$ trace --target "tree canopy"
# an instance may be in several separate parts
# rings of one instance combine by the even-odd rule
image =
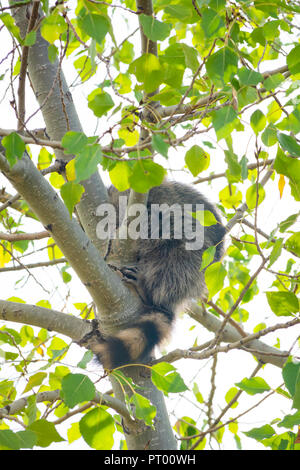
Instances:
[[[300,435],[299,289],[300,113],[299,89],[300,77],[300,2],[275,0],[111,0],[50,1],[46,0],[0,1],[1,46],[0,217],[0,449],[13,449],[86,445],[95,449],[166,449],[197,450],[217,448],[299,449]],[[148,190],[161,184],[166,177],[187,182],[216,201],[226,227],[226,251],[221,261],[214,262],[214,246],[205,251],[200,269],[205,270],[206,300],[193,300],[179,320],[173,342],[163,347],[152,363],[106,371],[93,361],[88,338],[96,318],[106,335],[123,327],[136,317],[141,301],[106,263],[107,241],[97,237],[98,207],[107,201],[106,184],[112,183],[119,191],[130,189],[129,204],[146,203]],[[113,241],[116,255],[125,265],[132,260],[131,241],[121,237]],[[201,221],[205,225],[215,224],[211,212]],[[254,415],[255,427],[242,422]]]

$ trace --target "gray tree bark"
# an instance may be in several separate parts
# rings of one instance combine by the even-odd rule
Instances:
[[[96,238],[96,222],[95,212],[99,204],[106,201],[106,190],[97,172],[83,184],[85,188],[84,196],[78,206],[80,220],[85,232],[74,219],[70,219],[64,205],[50,185],[41,175],[30,160],[25,156],[12,169],[8,168],[4,158],[0,159],[0,168],[8,178],[15,188],[24,198],[44,225],[50,229],[54,239],[90,293],[97,306],[102,329],[105,333],[109,333],[127,324],[137,313],[140,302],[122,283],[118,277],[107,266],[98,252],[103,251],[103,244]],[[37,31],[37,40],[30,49],[28,59],[28,71],[35,95],[40,106],[49,136],[54,140],[60,140],[68,130],[83,131],[70,93],[58,61],[52,64],[48,58],[48,44]],[[155,387],[143,367],[131,367],[129,374],[137,384],[143,387],[142,393],[156,406],[157,411],[154,430],[142,423],[135,429],[124,419],[125,435],[129,449],[176,449],[176,442],[169,421],[163,395]],[[13,9],[15,20],[23,36],[27,30],[28,16],[28,5]],[[115,382],[113,385],[116,397],[123,401],[124,398]],[[68,160],[73,156],[66,156],[57,148],[56,158]],[[59,78],[60,86],[55,86]],[[12,5],[16,0],[11,0]]]

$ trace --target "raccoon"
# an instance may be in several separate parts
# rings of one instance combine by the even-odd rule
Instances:
[[[201,297],[205,292],[203,273],[200,269],[203,253],[209,246],[215,246],[214,262],[222,257],[225,230],[216,207],[194,188],[182,183],[167,181],[149,190],[146,212],[146,237],[132,240],[136,254],[136,261],[135,266],[118,268],[126,282],[133,283],[143,302],[143,306],[136,320],[115,335],[106,337],[99,336],[98,343],[93,349],[98,359],[106,369],[111,369],[127,364],[142,363],[148,360],[155,346],[159,344],[169,336],[175,317],[176,312],[188,299]],[[217,222],[213,225],[205,227],[193,215],[199,207],[203,210],[212,212]],[[112,185],[108,190],[109,201],[113,204],[118,215],[120,196],[128,196],[128,192],[119,193]],[[196,240],[197,234],[201,234],[201,239]]]

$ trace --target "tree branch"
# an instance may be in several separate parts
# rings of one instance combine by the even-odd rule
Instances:
[[[108,267],[75,219],[71,219],[65,206],[51,186],[43,177],[26,155],[11,168],[4,156],[0,153],[0,168],[8,178],[15,188],[25,199],[44,226],[48,230],[91,295],[102,314],[109,313],[111,323],[121,324],[128,319],[128,316],[133,315],[139,304],[137,296],[131,294],[115,273],[111,271]],[[110,327],[104,324],[104,330]],[[119,318],[122,311],[123,319]]]
[[[29,233],[6,233],[0,232],[0,239],[12,242],[16,241],[25,240],[39,240],[45,238],[50,237],[50,235],[48,231],[41,231],[43,232]]]
[[[106,394],[101,393],[97,391],[94,399],[86,405],[92,406],[95,403],[112,408],[134,426],[137,424],[128,411],[125,404],[119,400]],[[29,396],[27,396],[15,401],[5,407],[0,409],[0,419],[4,418],[11,415],[17,414],[27,406]],[[56,390],[52,391],[46,391],[35,394],[37,403],[46,402],[54,402],[59,399],[61,399],[60,394],[60,390]],[[54,424],[60,424],[57,422]]]
[[[227,323],[222,336],[222,341],[230,344],[220,349],[216,348],[212,349],[210,347],[207,352],[211,351],[208,357],[212,354],[213,351],[227,352],[231,349],[238,348],[246,344],[250,348],[254,350],[253,354],[260,360],[263,362],[269,363],[282,368],[289,354],[288,352],[279,350],[264,343],[258,340],[260,337],[282,328],[286,328],[300,323],[300,319],[296,318],[289,322],[269,327],[254,334],[249,334],[245,332],[246,336],[242,336],[236,329],[235,327]],[[196,302],[192,302],[190,307],[187,310],[188,313],[208,330],[215,333],[219,332],[222,326],[223,322],[219,320],[216,316],[209,313],[203,308],[199,306]],[[196,359],[200,359],[205,358],[206,352],[187,355],[187,357],[193,357]]]
[[[193,186],[194,185],[205,182],[209,182],[216,179],[224,177],[227,177],[226,172],[221,172],[223,173],[215,173],[210,175],[206,177],[199,178],[192,182]],[[264,167],[273,163],[275,159],[268,159],[266,160],[261,161],[257,164],[258,163],[251,163],[247,165],[247,170],[252,170],[257,168],[257,166]]]
[[[8,301],[0,300],[0,317],[2,320],[15,322],[35,326],[60,333],[69,337],[74,341],[78,341],[93,330],[90,322],[84,320],[71,315],[50,309],[37,306]]]
[[[23,46],[22,49],[21,63],[19,76],[18,99],[18,131],[23,131],[24,127],[25,117],[25,89],[27,68],[28,62],[29,46]],[[30,18],[28,24],[26,34],[33,30],[35,24],[38,17],[38,14],[40,2],[39,0],[33,0],[33,6]]]
[[[21,264],[17,266],[6,267],[0,268],[0,273],[24,270],[24,269],[28,271],[31,269],[43,267],[52,266],[68,262],[69,261],[65,258],[59,258],[61,259],[56,259],[48,261],[41,262],[23,265],[24,264]]]
[[[34,45],[30,47],[28,58],[28,71],[33,88],[37,99],[39,103],[50,139],[58,142],[68,130],[82,132],[82,127],[75,109],[71,95],[61,68],[61,64],[58,60],[51,64],[48,57],[48,44],[41,36],[39,31],[37,31],[36,41]],[[107,200],[107,193],[99,174],[96,172],[87,180],[82,183],[86,191],[77,207],[81,222],[87,234],[94,244],[100,251],[103,250],[103,241],[98,239],[96,233],[96,229],[97,221],[95,215],[96,209],[99,205]],[[25,36],[28,23],[26,16],[26,8],[21,8],[13,11],[13,15],[23,37]],[[56,148],[56,157],[61,160],[68,161],[73,157],[70,155],[65,155],[62,151]],[[60,86],[54,86],[59,81]],[[11,0],[12,6],[16,1]]]

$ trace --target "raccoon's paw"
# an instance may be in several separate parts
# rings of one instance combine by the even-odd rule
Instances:
[[[120,276],[125,282],[128,281],[136,281],[137,277],[137,271],[138,271],[137,267],[131,266],[117,267],[113,265],[109,264],[107,265]]]
[[[119,269],[119,270],[123,276],[125,282],[136,281],[137,279],[138,272],[138,268],[133,266],[126,266]]]

